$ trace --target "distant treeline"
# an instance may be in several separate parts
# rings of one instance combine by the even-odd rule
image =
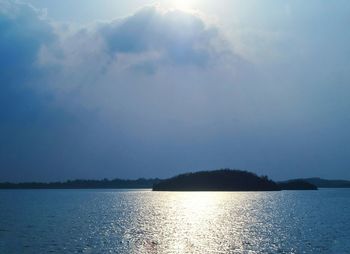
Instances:
[[[150,188],[156,183],[157,183],[161,180],[156,178],[154,179],[147,179],[141,178],[136,180],[130,180],[116,179],[110,180],[106,179],[100,180],[70,180],[63,182],[53,182],[47,183],[35,182],[13,183],[6,182],[4,183],[0,183],[0,189],[91,189],[124,189],[131,188],[135,189]]]

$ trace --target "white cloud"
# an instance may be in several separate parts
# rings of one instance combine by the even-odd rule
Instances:
[[[148,7],[128,17],[114,21],[83,28],[68,36],[63,36],[53,44],[42,45],[39,55],[39,63],[42,67],[55,69],[55,72],[47,76],[48,85],[56,95],[62,96],[58,100],[68,100],[78,101],[87,108],[98,108],[103,111],[122,111],[118,108],[132,108],[133,93],[141,95],[137,99],[138,103],[147,100],[158,100],[162,97],[168,96],[164,87],[188,98],[188,108],[194,103],[191,99],[196,97],[196,93],[204,93],[210,97],[211,91],[219,88],[226,89],[230,86],[235,87],[235,83],[240,82],[251,74],[249,64],[232,50],[231,45],[226,42],[218,30],[194,14],[175,10],[164,11],[154,7]],[[177,110],[182,109],[183,114],[190,112],[177,102]],[[150,94],[151,90],[154,97],[145,99],[142,94]],[[154,108],[150,112],[157,113],[158,109]],[[202,101],[204,107],[208,101]],[[72,94],[77,98],[71,99]],[[214,82],[215,78],[221,82]],[[168,107],[164,105],[160,110]]]

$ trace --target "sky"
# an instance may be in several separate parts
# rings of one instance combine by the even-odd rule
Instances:
[[[171,0],[157,1],[135,0],[96,0],[56,1],[30,0],[16,1],[0,0],[0,181],[51,181],[81,178],[87,179],[157,177],[163,178],[190,171],[232,168],[247,170],[278,180],[302,177],[314,177],[350,179],[350,29],[350,2],[343,0],[332,1],[312,0],[261,1],[257,0]]]

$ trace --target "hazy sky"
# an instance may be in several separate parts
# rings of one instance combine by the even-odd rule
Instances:
[[[199,0],[179,1],[103,0],[47,1],[42,0],[14,1],[0,0],[0,181],[47,181],[80,178],[112,178],[167,177],[183,172],[229,167],[250,170],[260,175],[265,174],[276,180],[298,177],[350,178],[350,15],[350,1],[294,0],[277,1],[245,0]]]

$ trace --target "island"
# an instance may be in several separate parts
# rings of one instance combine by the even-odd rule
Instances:
[[[300,180],[305,181],[314,185],[318,187],[319,188],[350,188],[350,181],[348,180],[334,180],[324,179],[317,177],[312,177],[314,178],[309,178],[297,179],[295,180]]]
[[[218,169],[220,170],[206,171],[200,171],[198,172],[181,174],[171,178],[163,180],[154,184],[153,187],[153,191],[269,191],[292,190],[317,190],[316,186],[308,182],[301,180],[294,180],[277,183],[271,180],[266,176],[259,176],[251,172],[234,169]]]
[[[153,191],[280,191],[281,189],[279,185],[265,176],[258,176],[255,174],[247,171],[226,169],[218,169],[220,170],[207,171],[203,171],[192,173],[181,174],[176,176],[159,182],[153,185]]]
[[[281,182],[278,182],[278,186],[279,185],[281,189],[286,190],[316,190],[318,189],[317,186],[304,180],[300,179],[296,179],[294,180],[285,181]]]

